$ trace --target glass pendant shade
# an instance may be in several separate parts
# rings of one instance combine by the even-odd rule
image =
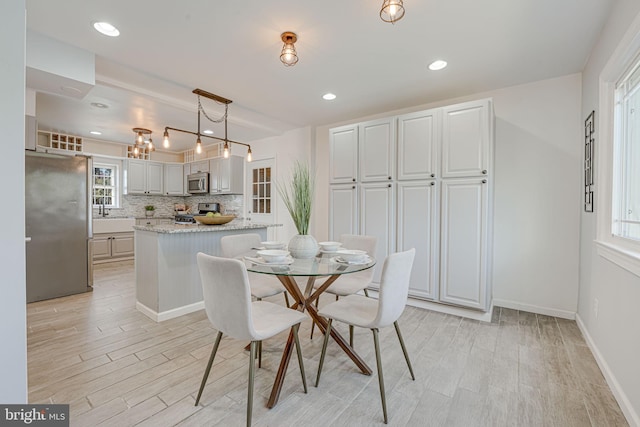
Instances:
[[[223,157],[225,158],[229,158],[229,147],[228,142],[225,141],[225,143],[223,149]]]
[[[247,153],[247,162],[251,162],[252,160],[252,152],[250,147],[249,146]]]
[[[296,34],[290,32],[286,32],[281,35],[281,38],[284,43],[281,53],[280,58],[281,62],[286,66],[293,66],[298,62],[298,58],[296,50],[294,44],[297,40]]]
[[[196,143],[196,152],[197,154],[201,154],[202,152],[202,143],[200,137],[198,136]]]
[[[164,131],[163,142],[163,147],[165,148],[169,148],[170,145],[169,136],[168,130],[166,130]]]
[[[384,22],[388,22],[393,24],[404,17],[405,11],[403,4],[403,0],[384,0],[382,7],[380,11],[380,17]]]

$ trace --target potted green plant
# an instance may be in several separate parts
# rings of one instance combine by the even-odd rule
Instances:
[[[277,189],[293,221],[298,232],[290,241],[288,247],[289,251],[294,258],[312,258],[318,253],[318,244],[314,237],[308,234],[312,208],[314,185],[314,180],[310,173],[308,165],[296,162],[293,168],[290,181],[284,185],[278,182]]]
[[[146,205],[145,208],[145,216],[148,217],[153,217],[153,216],[155,212],[155,207],[152,205]]]

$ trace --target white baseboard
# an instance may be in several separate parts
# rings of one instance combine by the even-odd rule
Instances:
[[[579,314],[576,314],[576,322],[595,359],[622,411],[631,427],[640,427],[640,417],[624,392],[595,343],[590,335]]]
[[[527,304],[520,303],[512,301],[499,299],[494,299],[493,302],[495,306],[497,306],[516,310],[520,310],[533,313],[545,315],[567,319],[574,320],[576,316],[575,312],[550,308]]]
[[[159,313],[151,309],[140,302],[136,302],[136,308],[142,313],[156,322],[160,322],[178,317],[187,314],[198,311],[204,309],[204,300],[196,303],[170,310],[165,311]]]

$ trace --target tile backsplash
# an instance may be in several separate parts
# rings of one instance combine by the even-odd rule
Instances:
[[[172,217],[175,215],[174,208],[174,204],[184,204],[192,208],[192,211],[197,211],[197,203],[220,203],[223,214],[232,214],[242,218],[244,209],[244,195],[218,195],[196,196],[183,197],[132,195],[123,195],[121,201],[121,207],[117,209],[107,209],[109,218],[114,218],[135,217],[139,218],[145,216],[145,206],[152,205],[155,207],[155,212],[154,217]],[[99,209],[94,207],[93,214],[93,218],[98,218]]]

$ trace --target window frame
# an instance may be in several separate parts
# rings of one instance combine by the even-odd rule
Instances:
[[[603,69],[599,78],[599,115],[596,144],[598,156],[596,163],[598,181],[595,186],[596,196],[596,237],[595,242],[598,255],[608,260],[640,277],[640,243],[634,240],[614,235],[612,231],[613,217],[614,176],[616,117],[615,113],[616,103],[616,90],[618,85],[622,80],[640,60],[640,17],[634,21]]]
[[[120,208],[120,176],[119,165],[114,163],[110,163],[102,161],[94,161],[92,167],[91,191],[92,199],[92,208],[98,208],[104,205],[100,204],[95,204],[94,202],[96,198],[95,192],[96,188],[112,188],[113,194],[112,199],[113,203],[109,205],[105,204],[104,207],[110,209],[115,209]],[[97,187],[96,182],[95,168],[100,168],[111,169],[112,171],[113,184],[109,186],[102,185]]]

